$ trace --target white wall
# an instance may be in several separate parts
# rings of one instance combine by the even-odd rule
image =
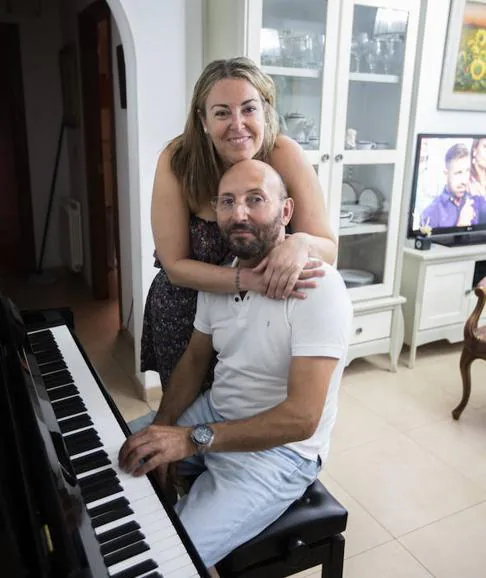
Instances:
[[[62,117],[62,104],[58,59],[58,53],[61,47],[61,36],[57,0],[42,0],[40,15],[35,15],[24,9],[18,13],[14,7],[13,15],[7,13],[5,3],[0,4],[0,20],[10,22],[18,22],[20,30],[21,54],[30,176],[37,263],[39,258],[51,184]],[[58,171],[52,212],[43,264],[43,268],[57,267],[62,264],[59,246],[59,209],[61,196],[69,195],[69,178],[66,143],[65,138]],[[13,5],[28,7],[27,2]]]
[[[186,110],[188,110],[191,102],[194,86],[203,68],[203,35],[205,15],[205,0],[186,0],[185,4],[186,36]]]
[[[449,0],[428,0],[425,24],[425,31],[423,47],[417,104],[417,112],[415,124],[415,132],[449,132],[464,133],[481,131],[481,127],[486,127],[486,113],[459,111],[439,110],[437,107],[439,90],[449,11]]]
[[[129,170],[131,250],[133,273],[133,306],[135,353],[138,369],[144,303],[152,280],[157,271],[153,267],[153,242],[150,217],[151,194],[156,163],[159,153],[168,141],[181,132],[185,119],[186,88],[185,43],[185,0],[145,0],[142,6],[138,0],[109,0],[109,4],[118,27],[125,51],[127,78],[127,132],[130,163]],[[147,386],[160,382],[157,375],[143,375],[138,373],[139,379]]]

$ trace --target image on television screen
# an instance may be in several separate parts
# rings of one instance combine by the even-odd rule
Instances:
[[[486,136],[418,135],[415,164],[414,183],[411,200],[409,232],[413,234],[426,231],[440,233],[477,230],[486,228]]]

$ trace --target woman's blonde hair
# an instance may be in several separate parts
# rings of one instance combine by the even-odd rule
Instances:
[[[233,78],[246,80],[256,88],[261,97],[264,110],[265,125],[263,143],[254,158],[267,162],[276,142],[279,131],[279,120],[275,108],[275,86],[272,79],[260,70],[254,62],[244,56],[225,60],[217,60],[209,63],[203,71],[195,86],[190,109],[183,133],[168,144],[171,155],[170,167],[179,181],[191,211],[195,212],[216,194],[219,181],[224,171],[223,164],[204,129],[200,116],[205,117],[205,106],[208,95],[215,83],[224,79]]]

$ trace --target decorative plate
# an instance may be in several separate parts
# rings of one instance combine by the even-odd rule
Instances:
[[[377,189],[369,187],[362,190],[359,196],[358,204],[368,207],[376,213],[381,211],[383,207],[384,202],[384,198],[382,193]]]
[[[344,181],[342,185],[342,196],[341,200],[342,204],[356,204],[358,201],[358,195],[356,190],[348,181]]]
[[[374,273],[365,270],[351,269],[339,269],[339,271],[347,287],[355,287],[367,285],[372,284],[374,280]]]

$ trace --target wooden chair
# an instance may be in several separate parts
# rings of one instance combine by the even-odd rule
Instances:
[[[486,302],[486,276],[479,283],[475,289],[475,293],[478,298],[475,308],[465,323],[464,332],[464,344],[460,362],[460,368],[463,385],[463,395],[460,403],[452,412],[453,419],[458,420],[461,414],[468,402],[471,390],[471,364],[476,359],[481,359],[486,360],[486,325],[478,327],[478,322]]]

